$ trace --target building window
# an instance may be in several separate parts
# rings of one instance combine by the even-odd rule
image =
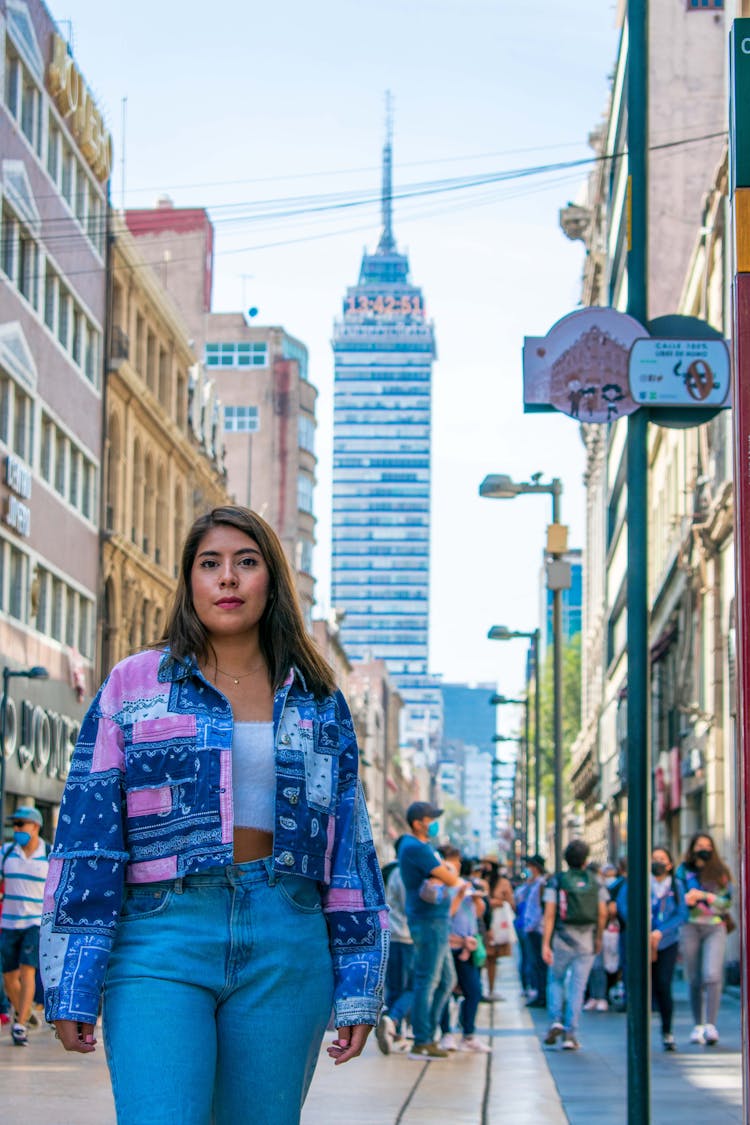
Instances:
[[[41,155],[42,132],[41,123],[42,97],[34,78],[6,39],[5,73],[6,71],[5,94],[6,104],[10,113],[15,119],[24,135],[37,154]]]
[[[30,397],[23,393],[18,387],[14,387],[13,422],[13,450],[22,460],[30,461],[32,456],[33,442],[33,403]]]
[[[306,475],[300,474],[298,478],[298,507],[300,511],[308,512],[312,512],[313,508],[313,482],[312,478]]]
[[[205,366],[211,368],[233,368],[237,369],[255,367],[266,367],[268,362],[268,345],[264,342],[234,342],[230,343],[205,343]]]
[[[8,609],[10,615],[20,621],[25,621],[26,607],[26,581],[27,561],[26,554],[11,546],[9,547],[10,563],[9,569],[10,575],[10,583]]]
[[[257,432],[259,428],[258,406],[224,406],[224,432]]]
[[[687,0],[687,10],[709,10],[724,9],[724,0]]]
[[[304,450],[313,454],[315,449],[314,443],[315,435],[315,422],[313,418],[308,415],[300,414],[298,418],[298,440],[300,449]]]

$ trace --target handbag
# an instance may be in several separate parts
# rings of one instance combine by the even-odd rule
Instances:
[[[501,947],[506,946],[510,947],[516,942],[517,936],[514,925],[515,915],[512,907],[508,902],[504,902],[500,905],[495,907],[492,912],[491,939],[494,945]],[[509,948],[507,953],[499,952],[499,956],[507,956],[510,952]]]
[[[477,944],[472,953],[472,960],[474,965],[480,970],[485,964],[487,960],[487,953],[485,944],[482,935],[478,933],[475,936]]]
[[[737,927],[735,922],[731,914],[727,913],[724,917],[724,922],[726,929],[727,934],[730,934],[735,931]]]

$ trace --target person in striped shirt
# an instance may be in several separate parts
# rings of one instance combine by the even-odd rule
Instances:
[[[49,847],[41,838],[42,815],[33,806],[20,806],[9,818],[13,828],[13,841],[3,846],[0,855],[0,873],[4,886],[0,927],[0,950],[5,991],[16,1013],[10,1029],[14,1045],[23,1046],[28,1042],[26,1026],[31,1014],[39,959],[39,940],[44,888],[48,870]]]

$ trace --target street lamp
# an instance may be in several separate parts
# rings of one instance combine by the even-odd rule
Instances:
[[[554,837],[555,868],[560,871],[562,862],[562,627],[562,589],[569,586],[569,580],[557,573],[553,576],[551,566],[548,570],[548,586],[553,592],[553,641],[554,789],[555,816]],[[560,530],[560,500],[562,492],[562,481],[554,477],[548,484],[541,481],[541,473],[533,474],[530,482],[515,482],[506,474],[491,474],[485,477],[479,488],[480,497],[494,499],[512,499],[521,494],[546,494],[552,497],[552,526],[548,531],[547,552],[556,563],[564,551],[556,535]],[[537,694],[539,688],[537,671]]]
[[[2,672],[3,689],[2,700],[0,700],[0,816],[4,822],[5,772],[7,705],[9,680],[13,677],[46,680],[50,675],[44,666],[34,666],[30,668],[21,670],[13,670],[4,665]]]
[[[532,648],[532,659],[535,679],[534,708],[534,802],[535,809],[534,822],[534,850],[537,855],[540,851],[541,768],[540,739],[540,693],[538,652],[539,648],[539,629],[524,632],[510,629],[501,625],[495,625],[488,631],[488,638],[492,640],[510,640],[520,638],[530,640]],[[526,718],[528,722],[529,712],[527,706]],[[527,697],[529,688],[527,671]],[[494,702],[494,695],[490,701]]]

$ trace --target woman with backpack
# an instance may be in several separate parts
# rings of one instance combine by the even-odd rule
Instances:
[[[732,898],[732,884],[730,872],[719,855],[713,840],[709,833],[699,832],[692,837],[683,861],[675,874],[685,887],[685,901],[689,910],[688,919],[682,930],[682,946],[695,1026],[690,1037],[690,1042],[710,1046],[718,1043],[719,1035],[716,1026],[722,990],[724,961],[729,914]]]
[[[672,993],[672,981],[679,948],[680,929],[689,917],[684,888],[673,875],[673,861],[670,852],[664,847],[655,847],[652,852],[650,889],[651,893],[651,931],[650,936],[651,956],[652,995],[661,1019],[662,1041],[665,1051],[675,1051],[675,1041],[672,1029],[673,1002]]]

